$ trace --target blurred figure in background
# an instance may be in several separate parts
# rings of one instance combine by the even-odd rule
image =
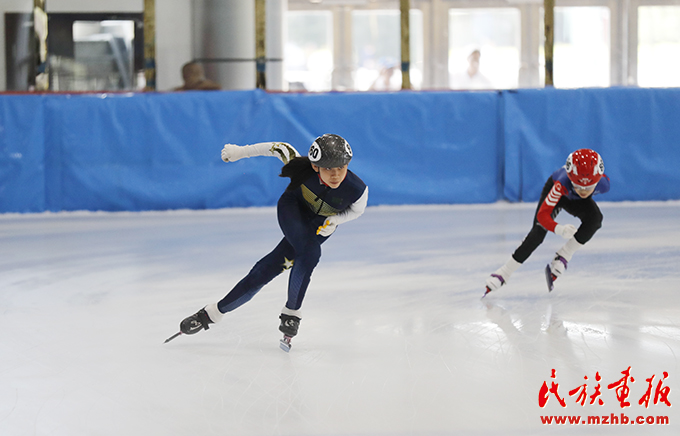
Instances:
[[[175,91],[198,90],[220,90],[221,86],[215,82],[205,77],[204,71],[202,66],[195,62],[188,62],[182,66],[182,75],[184,83],[182,86],[174,89]]]
[[[371,85],[370,90],[382,91],[397,90],[401,90],[401,72],[398,65],[394,63],[382,66],[378,76]]]
[[[480,50],[474,49],[468,57],[468,68],[464,71],[454,75],[451,78],[451,88],[454,89],[495,89],[490,81],[490,80],[479,71],[481,54]]]

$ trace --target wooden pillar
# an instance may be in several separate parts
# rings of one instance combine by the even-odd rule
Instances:
[[[34,47],[35,53],[35,69],[29,86],[33,86],[34,90],[39,91],[45,91],[49,89],[48,49],[47,45],[48,25],[48,19],[46,11],[46,0],[34,0],[33,14],[33,18],[35,41]]]
[[[144,0],[144,11],[143,15],[144,27],[143,31],[144,37],[144,72],[146,84],[144,89],[147,91],[156,91],[156,85],[155,43],[155,0]]]
[[[545,86],[553,86],[553,58],[554,36],[554,12],[555,0],[544,0],[544,7],[545,15],[544,19],[545,27],[544,31],[545,33],[544,49],[545,57]]]
[[[411,89],[410,72],[410,0],[400,0],[401,33],[401,65],[402,85],[402,89]]]
[[[266,46],[265,42],[266,36],[266,0],[255,0],[255,34],[256,45],[255,49],[256,61],[256,87],[262,89],[266,89]]]

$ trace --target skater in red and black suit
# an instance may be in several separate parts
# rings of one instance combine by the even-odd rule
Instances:
[[[535,215],[532,229],[506,263],[492,274],[486,281],[486,294],[505,285],[511,275],[535,250],[543,242],[547,232],[551,231],[567,240],[563,247],[558,250],[554,259],[546,268],[546,277],[550,291],[552,288],[552,282],[563,274],[574,253],[590,240],[602,224],[603,216],[592,196],[608,192],[610,188],[609,178],[604,174],[604,166],[601,156],[591,149],[579,149],[569,155],[565,165],[553,173],[544,185]],[[578,229],[571,224],[561,225],[554,220],[562,209],[581,220],[581,224]]]
[[[347,168],[352,156],[352,150],[345,138],[332,134],[326,134],[317,138],[312,144],[307,157],[301,157],[290,144],[269,142],[243,146],[226,144],[222,152],[222,159],[226,162],[232,162],[245,157],[260,156],[275,156],[285,162],[280,176],[291,178],[290,183],[278,201],[277,214],[279,224],[284,236],[278,245],[267,255],[257,262],[247,275],[220,301],[208,305],[180,323],[180,331],[185,334],[194,334],[221,320],[225,313],[232,311],[247,302],[268,283],[284,271],[290,269],[287,299],[280,316],[281,323],[279,329],[289,339],[296,335],[302,317],[301,308],[313,271],[321,258],[321,246],[341,224],[357,218],[364,213],[368,197],[368,188],[361,179]]]

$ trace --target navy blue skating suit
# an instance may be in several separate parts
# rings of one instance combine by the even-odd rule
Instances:
[[[608,192],[610,188],[610,179],[605,175],[600,179],[591,195],[584,199],[575,192],[571,181],[568,177],[564,166],[552,174],[544,185],[535,215],[532,229],[523,242],[513,254],[513,258],[519,263],[523,263],[543,241],[548,231],[554,231],[557,224],[554,219],[562,209],[581,220],[581,224],[574,237],[581,245],[589,241],[602,224],[603,216],[592,196]]]
[[[217,305],[220,312],[225,313],[233,310],[250,300],[261,288],[287,269],[291,270],[289,280],[286,308],[293,310],[300,309],[310,281],[311,275],[321,256],[321,245],[329,236],[317,235],[317,229],[329,219],[335,225],[354,219],[363,213],[367,201],[368,189],[360,178],[348,170],[345,179],[337,188],[333,189],[323,183],[318,174],[314,172],[298,186],[286,190],[278,200],[277,209],[278,221],[284,237],[272,251],[255,264],[251,270]]]

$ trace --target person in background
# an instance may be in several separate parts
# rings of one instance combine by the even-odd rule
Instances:
[[[481,53],[479,49],[474,49],[468,57],[468,69],[451,77],[451,87],[454,89],[494,89],[494,87],[489,79],[480,72],[480,63]]]
[[[199,90],[220,90],[221,86],[215,82],[205,77],[204,71],[202,66],[195,62],[189,62],[184,64],[182,68],[183,85],[174,89],[176,91]]]

